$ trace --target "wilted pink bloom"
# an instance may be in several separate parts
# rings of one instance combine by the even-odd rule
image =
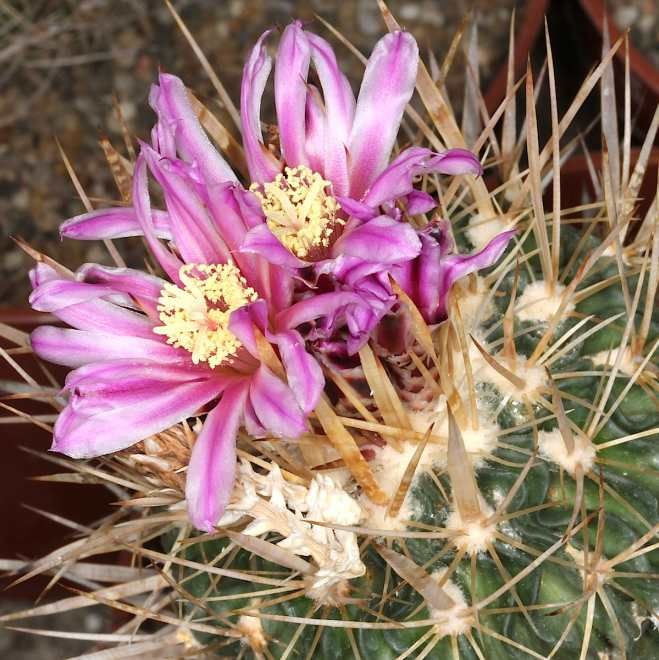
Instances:
[[[480,251],[470,255],[456,254],[449,223],[434,221],[418,232],[422,247],[420,254],[414,259],[393,269],[392,276],[411,299],[427,323],[432,326],[439,323],[447,318],[448,293],[455,282],[469,274],[492,266],[501,258],[508,244],[516,232],[512,230],[503,232],[496,236]],[[393,353],[406,352],[410,347],[411,335],[407,316],[404,309],[400,308],[394,318],[377,330],[377,342]]]

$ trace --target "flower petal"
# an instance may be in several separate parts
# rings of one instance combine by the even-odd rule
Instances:
[[[346,76],[341,72],[333,49],[327,41],[319,36],[309,32],[305,34],[311,47],[311,57],[322,88],[324,104],[336,138],[346,144],[350,133],[355,112],[355,98],[350,84]]]
[[[252,50],[244,68],[241,86],[241,119],[244,149],[251,180],[255,182],[264,182],[273,180],[281,169],[281,165],[278,161],[263,144],[260,120],[261,100],[272,65],[272,60],[266,53],[264,42],[271,31],[269,30],[262,34]]]
[[[475,154],[465,149],[455,148],[437,155],[433,158],[431,166],[433,171],[444,174],[453,175],[471,174],[479,176],[483,171],[481,164]]]
[[[182,177],[172,161],[161,158],[157,152],[145,145],[142,151],[150,170],[162,188],[176,246],[186,263],[225,263],[230,255],[226,246],[218,234],[208,214],[207,208],[201,203],[190,183]]]
[[[29,298],[29,303],[36,311],[47,312],[56,312],[63,308],[96,299],[111,296],[116,293],[114,289],[108,286],[89,284],[82,282],[60,279],[56,279],[42,284],[33,291]]]
[[[430,167],[433,153],[430,149],[419,147],[411,147],[401,152],[378,176],[372,184],[363,199],[363,203],[373,207],[377,207],[386,202],[395,200],[410,193],[414,189],[413,180],[417,175],[430,171]]]
[[[311,53],[310,44],[300,22],[296,21],[287,26],[282,35],[277,53],[274,82],[275,86],[275,102],[282,155],[287,165],[291,167],[308,164],[305,148],[305,115],[307,91],[307,82]]]
[[[71,367],[76,367],[100,360],[107,360],[127,358],[139,358],[163,362],[181,359],[181,352],[161,341],[127,336],[120,337],[102,332],[93,332],[49,326],[40,326],[31,333],[30,340],[34,351],[39,357],[50,362]]]
[[[281,312],[277,317],[277,327],[292,329],[302,324],[322,317],[335,315],[343,308],[348,305],[359,305],[363,304],[362,298],[355,293],[347,291],[339,291],[313,295],[294,304],[289,308]]]
[[[127,294],[136,299],[145,311],[154,318],[158,318],[157,306],[162,290],[166,283],[163,279],[135,269],[107,267],[96,264],[86,264],[77,270],[77,276],[87,283],[108,285],[113,289]]]
[[[106,301],[97,299],[52,311],[56,317],[76,329],[111,333],[121,336],[131,336],[152,339],[154,335],[153,331],[154,323],[146,316],[121,307]]]
[[[141,153],[135,164],[133,179],[132,197],[137,218],[148,246],[154,256],[174,283],[179,283],[178,272],[181,265],[181,261],[162,245],[156,237],[148,187],[146,157]]]
[[[328,42],[315,34],[306,33],[311,47],[311,57],[322,88],[326,123],[324,131],[325,142],[323,167],[319,170],[325,178],[332,182],[334,195],[347,195],[349,190],[347,147],[355,111],[355,99],[350,84],[339,68],[334,51]]]
[[[60,237],[80,240],[96,240],[140,236],[144,234],[134,208],[117,207],[97,210],[70,218],[60,225]],[[152,210],[152,216],[154,233],[159,239],[172,240],[171,227],[168,214],[162,211]]]
[[[318,363],[306,350],[304,340],[297,331],[288,331],[273,335],[271,339],[277,344],[286,373],[288,383],[296,398],[298,404],[304,413],[308,415],[316,407],[324,386],[324,376]]]
[[[439,245],[433,249],[426,240],[419,260],[418,279],[418,306],[427,322],[432,323],[438,322],[446,316],[446,301],[449,290],[454,282],[472,272],[492,266],[502,255],[515,230],[510,230],[500,234],[490,241],[484,249],[472,255],[464,255],[454,254],[443,257],[439,256],[441,249]]]
[[[429,212],[437,205],[433,197],[429,194],[423,191],[414,190],[407,195],[407,212],[411,215],[423,214]]]
[[[189,102],[184,84],[177,76],[161,73],[159,77],[159,86],[153,85],[150,96],[150,104],[157,114],[159,120],[173,135],[177,150],[185,161],[196,164],[209,185],[226,181],[237,181],[235,174],[227,163],[212,145],[208,137],[202,128]]]
[[[350,196],[358,200],[386,165],[395,141],[404,110],[414,90],[418,65],[418,47],[413,37],[407,32],[393,32],[383,37],[376,45],[367,64],[358,99],[348,147],[351,185]]]
[[[333,247],[333,253],[346,255],[380,263],[397,263],[410,260],[416,257],[421,249],[421,243],[415,231],[409,224],[396,221],[388,216],[383,215],[370,220],[343,234]]]
[[[248,389],[247,382],[227,387],[220,401],[208,415],[193,448],[186,476],[186,496],[188,512],[192,523],[199,529],[206,532],[212,532],[215,525],[221,517],[229,501],[235,479],[236,467],[236,436],[247,397]]]
[[[229,321],[229,330],[235,335],[250,354],[258,359],[259,356],[258,346],[254,329],[255,324],[263,332],[267,318],[267,307],[264,300],[258,300],[253,303],[245,306],[236,310],[231,313]]]
[[[62,275],[57,272],[54,268],[44,263],[38,262],[29,272],[29,277],[32,288],[35,289],[46,282],[57,279],[64,279]],[[68,279],[72,279],[71,275]]]
[[[247,253],[258,254],[264,258],[270,263],[289,268],[301,268],[308,265],[291,253],[272,233],[265,222],[264,223],[250,230],[246,235],[243,243],[240,249],[241,253]]]
[[[326,131],[328,124],[324,106],[319,90],[313,85],[309,84],[307,87],[307,92],[305,114],[305,152],[308,164],[312,170],[325,176],[326,135]],[[347,170],[345,174],[347,178]]]
[[[298,405],[291,389],[279,378],[272,373],[263,363],[251,378],[250,389],[250,400],[260,423],[268,432],[277,437],[296,438],[307,430],[305,417]]]
[[[104,411],[88,416],[84,414],[84,400],[77,401],[76,405],[70,404],[59,417],[55,425],[52,449],[74,458],[88,458],[121,450],[153,434],[164,430],[195,414],[201,406],[215,397],[222,388],[218,380],[209,380],[178,385],[170,380],[159,387],[151,386],[133,394],[131,403],[124,405],[125,393],[109,394],[103,399]],[[98,409],[96,401],[91,407]]]
[[[353,198],[342,196],[338,196],[337,199],[342,209],[350,216],[364,221],[372,219],[378,215],[378,211],[370,205],[351,199]]]

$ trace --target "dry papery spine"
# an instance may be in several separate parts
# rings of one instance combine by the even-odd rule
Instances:
[[[518,227],[514,248],[485,277],[470,276],[452,288],[448,321],[430,329],[409,299],[394,284],[414,337],[414,347],[406,356],[391,356],[368,346],[361,352],[361,366],[346,375],[327,364],[326,374],[342,394],[336,407],[325,398],[312,420],[313,432],[298,445],[272,439],[256,442],[242,436],[239,445],[239,474],[228,510],[213,535],[196,536],[186,519],[182,498],[187,461],[196,436],[195,423],[178,425],[114,456],[87,462],[45,456],[61,470],[44,481],[104,483],[114,492],[119,506],[96,524],[85,526],[44,511],[39,513],[75,531],[80,538],[32,562],[0,561],[0,566],[23,580],[38,574],[50,576],[49,588],[63,578],[82,590],[79,594],[0,617],[0,623],[103,604],[127,614],[126,620],[113,634],[95,635],[42,630],[37,633],[82,638],[112,647],[105,652],[81,657],[123,657],[125,653],[201,655],[207,650],[197,641],[197,634],[213,634],[220,644],[239,640],[258,657],[268,657],[267,604],[308,595],[314,605],[305,617],[287,617],[297,632],[282,654],[287,657],[304,627],[345,627],[354,646],[355,629],[428,628],[404,657],[427,654],[446,636],[455,652],[461,635],[479,657],[485,657],[478,641],[481,634],[539,658],[538,653],[488,627],[487,609],[501,594],[510,594],[515,610],[536,626],[516,587],[524,578],[546,562],[577,567],[582,576],[582,596],[573,609],[586,615],[579,660],[587,658],[597,602],[601,602],[622,646],[622,630],[604,588],[625,573],[618,566],[653,549],[659,527],[646,520],[646,531],[618,556],[606,557],[602,549],[607,516],[585,512],[584,485],[596,484],[601,500],[618,495],[602,478],[603,450],[652,436],[654,429],[595,444],[593,440],[621,404],[624,394],[612,395],[620,372],[657,398],[657,369],[648,331],[659,280],[658,201],[633,240],[625,242],[659,117],[658,111],[637,163],[631,166],[629,139],[615,140],[612,104],[602,104],[602,125],[609,151],[602,166],[601,198],[574,209],[560,208],[560,165],[564,157],[581,149],[580,140],[560,141],[589,94],[597,85],[610,96],[613,92],[611,60],[620,43],[604,52],[602,62],[590,73],[562,118],[558,116],[551,46],[548,38],[546,74],[534,78],[529,70],[521,82],[509,77],[506,98],[491,118],[473,84],[467,96],[473,150],[488,154],[487,166],[497,169],[504,183],[489,193],[481,180],[424,178],[423,188],[438,195],[441,213],[459,225],[474,216],[483,225]],[[562,538],[542,551],[526,545],[508,529],[509,505],[538,461],[556,463],[576,483],[573,507]],[[613,324],[622,329],[622,343],[601,357],[601,382],[585,425],[576,426],[562,385],[582,372],[548,375],[552,366],[585,339]],[[379,611],[353,598],[351,581],[365,573],[364,554],[374,549],[398,578],[397,589],[407,582],[424,598],[428,620],[390,621]],[[445,62],[419,70],[417,86],[426,114],[408,108],[406,127],[436,148],[466,146],[452,110],[441,90],[457,49],[452,48]],[[54,399],[53,382],[42,387],[16,366],[15,357],[30,350],[27,335],[0,324],[0,335],[12,345],[1,354],[17,373],[17,383],[0,385],[11,394],[0,405],[18,423],[33,423],[48,429],[51,420],[21,412],[11,398]],[[242,581],[249,606],[233,621],[190,593],[176,577],[180,570]],[[497,445],[517,451],[519,475],[493,506],[484,502],[474,475],[485,460],[506,465],[492,451]],[[453,580],[459,563],[487,555],[499,571],[503,586],[482,599],[469,602]],[[450,514],[445,526],[416,524],[410,489],[422,471],[445,496]],[[574,306],[615,282],[622,283],[626,314],[608,318],[579,317]],[[445,571],[415,564],[405,551],[407,540],[446,539],[455,556]],[[239,145],[202,102],[194,98],[194,108],[217,147],[241,168],[245,160]],[[541,84],[550,86],[552,135],[544,146],[539,143],[534,104]],[[278,573],[232,569],[232,560],[242,548],[282,566]],[[517,576],[505,571],[495,541],[528,553],[533,559]],[[170,3],[166,1],[233,118],[236,112],[221,84]],[[228,539],[220,554],[201,563],[186,558],[185,549],[213,539]],[[123,187],[133,164],[106,141],[103,148]],[[572,254],[560,261],[561,230],[578,222],[584,230]],[[530,273],[531,258],[540,260],[542,277],[526,295],[517,290],[521,273]],[[511,278],[514,283],[507,310],[500,320],[490,321],[489,312]],[[500,430],[496,415],[511,401],[521,413],[518,426]],[[130,566],[97,565],[92,558],[118,549],[131,558]],[[610,280],[583,285],[611,255],[619,272]],[[532,430],[536,447],[527,451],[510,445],[507,435]],[[529,356],[518,353],[517,344],[529,332],[541,333],[535,351]],[[349,602],[363,608],[375,621],[352,621],[342,608]],[[493,407],[477,391],[494,383],[502,398]],[[167,552],[147,543],[166,533],[175,539]],[[542,420],[555,420],[558,426],[550,441],[537,428]],[[84,204],[91,207],[70,163],[64,160]],[[522,242],[531,234],[536,240],[536,253],[523,253]],[[567,315],[577,322],[559,337],[556,330]],[[144,619],[160,624],[157,634],[140,631]],[[391,31],[399,26],[381,1],[385,23]],[[603,241],[588,253],[587,237],[599,233]],[[586,527],[596,520],[595,541],[584,541]],[[543,193],[552,187],[552,213],[545,211]],[[520,329],[513,321],[523,308],[528,327]],[[394,597],[386,579],[380,605]],[[326,615],[333,605],[345,614],[339,621]],[[375,459],[364,461],[362,445],[369,444]],[[181,599],[195,605],[188,613],[176,606]],[[518,133],[515,117],[521,108],[525,114]],[[122,263],[114,245],[106,243],[112,257]],[[552,305],[537,304],[545,290]],[[569,633],[568,629],[552,652],[557,654]],[[488,442],[472,445],[472,437],[485,437]],[[504,125],[501,143],[494,128]],[[477,66],[471,44],[470,66]],[[632,118],[622,117],[626,132]],[[349,48],[346,38],[328,26]]]

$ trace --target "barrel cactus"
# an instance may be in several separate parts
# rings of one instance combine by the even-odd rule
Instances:
[[[115,653],[244,658],[658,658],[659,483],[656,291],[659,279],[657,197],[640,218],[637,199],[659,122],[657,114],[635,164],[629,162],[629,144],[619,140],[610,104],[602,103],[603,154],[594,201],[561,209],[561,156],[578,146],[560,139],[593,87],[615,97],[610,51],[559,122],[550,52],[548,79],[552,132],[543,146],[538,135],[533,76],[529,69],[520,90],[511,78],[500,111],[482,126],[476,106],[465,108],[464,135],[427,67],[416,61],[416,45],[382,6],[390,36],[375,47],[355,110],[328,43],[293,23],[282,35],[274,80],[280,141],[262,138],[257,109],[271,63],[261,41],[246,66],[241,105],[244,151],[193,95],[182,102],[174,78],[162,77],[150,100],[160,119],[143,161],[110,158],[119,182],[131,181],[135,213],[94,211],[64,223],[65,237],[114,239],[141,232],[162,269],[175,274],[158,296],[119,286],[117,274],[86,265],[70,285],[43,268],[58,269],[39,253],[33,306],[53,312],[80,332],[92,332],[67,310],[99,297],[128,308],[125,295],[160,314],[158,359],[169,365],[168,349],[191,352],[193,365],[172,367],[161,377],[194,401],[181,420],[116,446],[103,430],[83,446],[72,436],[79,427],[95,433],[95,415],[112,424],[111,404],[94,398],[107,384],[91,362],[66,381],[72,401],[58,421],[55,449],[73,457],[115,453],[84,461],[53,457],[83,480],[106,482],[120,496],[122,507],[71,544],[26,566],[29,575],[53,571],[74,581],[83,579],[89,558],[118,548],[142,563],[107,569],[117,583],[53,605],[5,615],[4,621],[102,602],[130,615],[112,639]],[[232,197],[233,213],[263,214],[265,222],[249,221],[235,259],[245,276],[193,264],[211,241],[204,224],[189,233],[200,187],[215,185],[205,168],[244,187],[246,197]],[[305,292],[267,321],[258,314],[263,268],[250,280],[249,265],[256,261],[297,274],[291,289]],[[251,334],[220,335],[218,314],[201,339],[186,301],[213,297],[223,300],[222,315],[249,308]],[[237,349],[226,337],[250,351],[254,371],[239,365],[209,394],[192,388]],[[421,104],[408,106],[407,126],[415,144],[389,158],[389,179],[375,176],[394,134],[415,84]],[[237,179],[210,157],[202,130],[167,134],[172,125],[191,126],[195,114],[240,174]],[[31,341],[38,356],[82,355],[89,346],[59,347],[64,335],[41,331]],[[150,228],[143,221],[148,169],[161,187],[166,212],[150,213]],[[333,131],[344,131],[359,169],[332,147]],[[295,162],[295,117],[306,124],[306,157]],[[209,428],[221,434],[231,425],[236,440],[206,449]],[[229,488],[204,471],[220,451]],[[385,106],[381,118],[366,117],[361,95]],[[286,420],[297,429],[290,405],[307,416],[296,433],[279,432]],[[522,134],[515,134],[516,93],[525,111]],[[472,152],[488,152],[484,179]],[[323,93],[305,80],[311,61]],[[139,630],[145,618],[160,626],[146,636]],[[304,80],[282,74],[285,67],[304,69]],[[376,67],[394,53],[387,79]],[[470,81],[466,104],[480,97]],[[317,312],[322,295],[332,311]],[[492,128],[503,125],[501,143]],[[130,280],[147,288],[152,280]]]

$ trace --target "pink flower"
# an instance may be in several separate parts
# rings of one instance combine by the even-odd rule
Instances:
[[[418,257],[423,241],[411,225],[403,221],[396,203],[401,201],[409,214],[425,213],[435,207],[434,199],[424,192],[414,190],[414,178],[429,171],[450,174],[481,174],[481,166],[474,154],[458,148],[439,155],[421,147],[410,147],[389,162],[405,107],[414,92],[418,62],[418,48],[411,34],[404,32],[389,33],[377,43],[368,61],[357,101],[346,78],[340,70],[333,49],[324,39],[304,30],[300,22],[293,22],[283,32],[277,53],[274,82],[281,156],[265,148],[260,127],[260,102],[273,64],[263,45],[270,32],[263,33],[252,52],[244,69],[241,97],[241,112],[246,158],[253,183],[251,187],[261,203],[266,218],[247,233],[240,251],[260,255],[271,263],[296,270],[312,266],[316,278],[330,277],[334,286],[320,295],[307,294],[279,319],[284,324],[319,320],[314,333],[327,339],[339,328],[348,327],[347,349],[350,354],[363,345],[380,319],[396,303],[386,273]],[[321,89],[307,81],[312,65]]]
[[[296,438],[306,431],[306,417],[315,406],[323,387],[323,374],[295,330],[273,326],[274,315],[289,306],[292,292],[291,275],[253,255],[233,254],[254,221],[254,211],[241,188],[225,177],[233,176],[192,115],[181,82],[165,75],[151,96],[160,116],[154,132],[154,148],[144,144],[134,170],[133,208],[96,211],[63,223],[62,235],[85,239],[143,235],[169,281],[135,270],[86,264],[70,279],[41,264],[31,274],[34,288],[30,301],[34,309],[51,312],[70,328],[40,327],[32,335],[33,350],[44,359],[75,368],[65,380],[69,401],[56,422],[52,449],[74,457],[91,457],[118,451],[207,409],[206,420],[194,446],[187,473],[186,494],[190,518],[196,526],[209,532],[222,514],[231,492],[235,473],[235,438],[242,423],[253,437],[270,436]],[[277,350],[287,378],[276,375],[262,358],[259,334]],[[161,186],[167,210],[152,211],[148,190],[147,167]],[[172,249],[161,242],[161,238],[171,240]]]

